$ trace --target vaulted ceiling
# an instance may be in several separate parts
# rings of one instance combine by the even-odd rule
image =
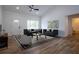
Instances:
[[[28,6],[29,5],[4,5],[3,8],[3,10],[8,11],[19,13],[26,14],[24,15],[29,14],[34,14],[35,15],[42,16],[47,13],[48,9],[49,11],[50,9],[56,7],[52,5],[35,5],[34,8],[38,8],[39,10],[37,13],[28,11],[30,10]],[[19,7],[19,10],[16,9],[16,7]]]

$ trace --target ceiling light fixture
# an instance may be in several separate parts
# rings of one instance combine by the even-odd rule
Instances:
[[[16,9],[19,10],[21,8],[17,6]]]
[[[39,9],[34,7],[34,5],[29,5],[31,6],[28,6],[31,12],[32,11],[39,11]]]
[[[17,19],[13,21],[16,23],[19,23],[19,20]]]
[[[29,7],[29,12],[33,14],[39,15],[39,8],[35,8],[35,5],[31,5],[27,7]]]

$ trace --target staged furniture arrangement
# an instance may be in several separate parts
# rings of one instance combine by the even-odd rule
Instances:
[[[32,36],[36,36],[38,41],[38,35],[39,37],[42,33],[42,29],[24,29],[24,35],[30,36],[34,37]]]
[[[24,35],[31,36],[33,36],[33,33],[26,29],[24,29]]]
[[[29,34],[29,36],[33,36],[33,33],[39,34],[40,33],[40,35],[45,35],[45,38],[46,36],[51,36],[51,37],[58,37],[58,30],[51,30],[50,28],[48,31],[47,29],[32,29],[32,32],[31,29],[24,29],[24,35],[27,35],[28,36],[28,34]],[[37,36],[37,40],[38,40],[38,35],[36,35]],[[29,33],[30,33],[30,34]]]
[[[29,29],[24,29],[24,35],[13,35],[13,38],[16,40],[18,47],[21,47],[25,49],[26,48],[30,46],[31,46],[32,42],[32,37],[35,36],[37,37],[36,39],[38,40],[38,37],[38,36],[43,35],[45,35],[45,37],[48,36],[57,37],[58,35],[58,30],[53,30],[53,32],[50,28],[50,30],[44,29],[31,29],[33,30]]]
[[[14,38],[17,42],[18,47],[26,48],[30,46],[31,46],[32,42],[32,37],[31,36],[23,35],[15,35],[13,36]]]
[[[52,31],[47,31],[43,33],[44,35],[54,37],[58,37],[58,30],[54,30]]]

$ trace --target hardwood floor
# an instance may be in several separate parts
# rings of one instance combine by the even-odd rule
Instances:
[[[59,53],[63,54],[61,53],[66,54],[70,54],[74,53],[72,54],[79,53],[79,35],[73,35],[75,36],[64,38],[53,38],[52,40],[45,42],[44,43],[40,45],[29,49],[22,52],[23,53],[27,53],[30,54],[28,53],[33,54],[61,54]]]
[[[25,49],[18,48],[16,42],[13,40],[9,40],[9,45],[8,49],[0,50],[0,53],[6,54],[5,53],[11,54],[15,53],[14,54],[18,53],[16,54],[78,54],[79,52],[79,35],[77,34],[78,35],[69,36],[71,37],[61,38],[53,38],[49,40],[47,40],[40,42],[37,43],[32,45],[32,47]]]
[[[14,40],[10,37],[9,36],[8,43],[8,48],[4,48],[0,49],[0,54],[13,54],[18,52],[22,50],[21,49],[17,47],[17,44],[15,40]]]

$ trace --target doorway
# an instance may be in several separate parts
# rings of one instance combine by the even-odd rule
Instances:
[[[78,35],[79,34],[79,14],[71,15],[69,16],[69,21],[70,21],[69,23],[72,24],[69,26],[70,31],[72,32],[72,35],[76,35],[77,34]],[[71,27],[70,27],[71,26]],[[71,29],[70,28],[71,28]]]

